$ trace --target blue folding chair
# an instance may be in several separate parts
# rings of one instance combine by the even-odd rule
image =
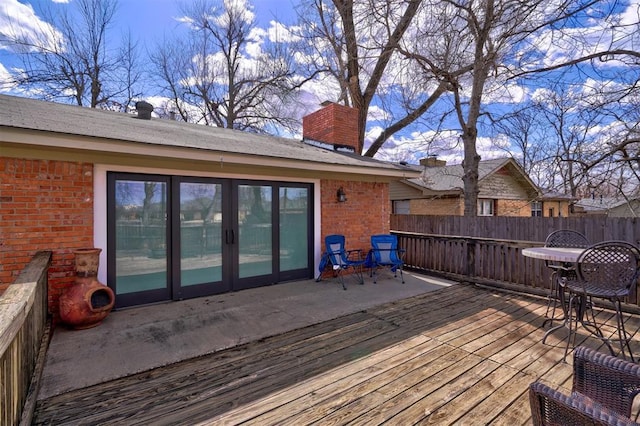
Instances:
[[[398,248],[397,235],[385,234],[371,236],[371,249],[367,257],[366,263],[370,270],[370,276],[373,276],[374,283],[376,283],[377,268],[382,267],[388,267],[394,273],[394,277],[397,277],[397,272],[399,269],[401,278],[403,285],[405,282],[403,276],[403,257],[406,250]]]
[[[363,284],[362,268],[365,262],[361,255],[362,250],[345,250],[345,237],[342,235],[329,235],[325,237],[325,251],[321,259],[319,267],[319,273],[316,281],[320,281],[324,270],[327,266],[331,266],[331,269],[342,285],[343,289],[346,290],[346,286],[344,281],[343,272],[351,270],[352,274],[359,284]]]

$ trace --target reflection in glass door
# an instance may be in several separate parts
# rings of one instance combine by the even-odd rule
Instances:
[[[279,191],[279,253],[280,271],[281,275],[288,271],[305,269],[309,267],[309,207],[310,203],[309,198],[310,196],[308,187],[302,187],[280,186]]]
[[[115,266],[115,281],[110,283],[116,294],[117,305],[129,305],[128,300],[133,300],[137,294],[144,294],[143,303],[167,299],[169,294],[168,283],[168,260],[169,256],[167,240],[168,230],[167,224],[168,180],[161,177],[155,178],[130,176],[125,179],[117,179],[112,175],[108,190],[113,191],[112,195],[114,214],[111,222],[110,247],[115,247],[115,256],[109,259]]]
[[[179,186],[179,216],[174,215],[174,219],[178,219],[180,232],[179,241],[179,285],[175,289],[178,298],[195,296],[199,294],[209,294],[226,290],[226,288],[203,288],[199,289],[195,287],[215,283],[221,283],[223,275],[222,231],[223,223],[223,206],[222,183],[214,183],[210,182],[180,181]]]
[[[273,271],[273,255],[272,236],[273,208],[272,204],[273,190],[271,185],[252,185],[238,184],[237,189],[237,241],[232,242],[237,245],[237,271],[238,279],[267,275],[271,275]]]
[[[177,300],[266,285],[296,279],[310,278],[313,274],[313,185],[302,183],[136,174],[114,172],[108,173],[107,258],[107,283],[116,292],[116,308],[168,300]]]

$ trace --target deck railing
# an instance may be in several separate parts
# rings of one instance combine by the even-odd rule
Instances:
[[[550,270],[542,260],[525,257],[521,253],[522,249],[529,247],[544,246],[542,242],[511,240],[448,235],[426,234],[410,232],[392,231],[399,238],[399,247],[406,250],[404,259],[405,267],[420,271],[437,274],[454,280],[471,282],[547,296],[550,286]],[[627,308],[634,310],[639,305],[637,288],[629,299]]]
[[[31,424],[30,415],[35,407],[36,390],[33,385],[39,381],[34,376],[37,363],[43,361],[48,325],[47,288],[47,275],[52,252],[38,252],[12,285],[10,285],[0,297],[0,425]]]

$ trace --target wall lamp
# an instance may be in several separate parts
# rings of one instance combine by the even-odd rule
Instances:
[[[346,194],[342,186],[337,191],[337,201],[339,202],[343,202],[347,201]]]

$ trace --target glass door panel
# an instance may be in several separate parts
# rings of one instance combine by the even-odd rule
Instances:
[[[271,185],[250,185],[238,184],[237,189],[237,199],[238,203],[237,214],[237,242],[238,254],[238,279],[273,274],[272,220],[272,205],[273,191]]]
[[[222,185],[212,183],[180,182],[180,213],[180,283],[181,287],[197,285],[205,283],[218,282],[222,280],[222,213]]]
[[[280,271],[286,271],[307,268],[309,263],[309,252],[308,248],[309,230],[309,190],[306,188],[294,187],[280,187],[279,192],[279,233],[280,247],[279,251]]]
[[[116,308],[168,300],[176,300],[256,287],[289,280],[312,277],[313,254],[313,186],[309,184],[178,176],[151,175],[112,172],[108,173],[107,262],[107,282],[116,294]]]
[[[115,253],[115,291],[117,296],[131,293],[148,292],[152,290],[165,290],[161,293],[165,296],[168,291],[167,201],[167,182],[162,180],[153,180],[115,179],[113,187],[114,192],[115,210],[113,225]]]

